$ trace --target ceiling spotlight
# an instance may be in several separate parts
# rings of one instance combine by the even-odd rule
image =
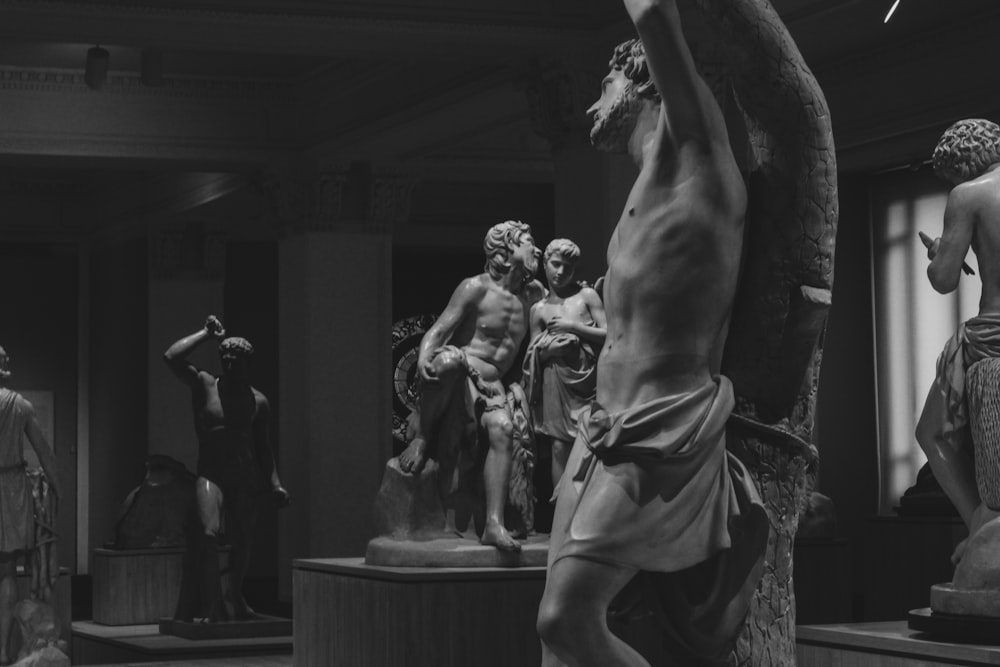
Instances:
[[[899,5],[901,0],[895,0],[890,8],[887,13],[884,19],[884,24],[888,22],[893,15]]]
[[[87,86],[94,90],[99,90],[106,80],[109,66],[109,52],[99,46],[94,46],[87,51],[84,80]]]

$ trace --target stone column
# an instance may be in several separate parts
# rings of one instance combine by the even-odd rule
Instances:
[[[282,594],[290,594],[290,560],[301,557],[361,556],[371,535],[371,512],[385,462],[391,455],[391,224],[406,213],[409,189],[405,180],[373,174],[370,168],[358,166],[352,168],[287,171],[270,180],[268,189],[282,236],[279,246],[280,431],[279,468],[293,504],[279,515],[279,571]]]
[[[582,256],[577,272],[578,277],[592,283],[606,272],[606,249],[612,233],[620,216],[637,171],[628,156],[599,152],[590,145],[589,134],[591,123],[586,111],[599,96],[602,75],[592,71],[561,65],[539,72],[525,87],[535,131],[550,142],[553,156],[555,196],[554,227],[556,236],[570,238],[581,247]],[[538,239],[539,243],[546,244],[550,239]]]

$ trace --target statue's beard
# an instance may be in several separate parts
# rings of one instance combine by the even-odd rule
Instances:
[[[609,152],[626,152],[639,115],[640,107],[639,101],[632,92],[626,89],[614,101],[607,111],[595,115],[594,122],[590,135],[592,145],[599,150]]]

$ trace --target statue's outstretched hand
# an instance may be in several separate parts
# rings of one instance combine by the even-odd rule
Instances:
[[[290,495],[286,489],[282,485],[277,485],[272,490],[271,494],[277,506],[281,508],[288,506],[290,502]]]
[[[221,339],[225,337],[225,330],[220,320],[215,315],[209,315],[204,326],[206,332],[212,337],[217,339]]]

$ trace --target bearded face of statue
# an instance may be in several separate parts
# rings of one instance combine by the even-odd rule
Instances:
[[[601,97],[587,110],[593,123],[590,135],[592,145],[599,150],[618,153],[626,152],[641,109],[641,103],[633,86],[621,70],[613,69],[603,80]]]

